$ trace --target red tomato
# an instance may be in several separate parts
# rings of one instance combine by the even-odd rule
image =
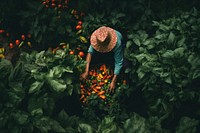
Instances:
[[[74,51],[70,51],[70,55],[73,55],[74,53]]]
[[[15,41],[16,45],[19,45],[21,43],[19,42],[21,41],[17,40]]]
[[[61,8],[62,6],[62,4],[60,4],[59,3],[58,8]]]
[[[76,28],[78,30],[79,30],[83,27],[81,25],[77,25]]]
[[[54,7],[57,5],[54,3],[51,4],[53,8]]]
[[[9,46],[11,48],[15,47],[14,46],[13,43],[10,43]]]
[[[5,32],[5,30],[0,30],[0,34]]]
[[[80,51],[79,54],[80,57],[84,57],[84,52]]]
[[[24,40],[25,40],[25,35],[21,35],[21,39]]]
[[[78,25],[82,25],[82,21],[78,21]]]

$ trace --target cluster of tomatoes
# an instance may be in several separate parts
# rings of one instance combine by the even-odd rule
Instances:
[[[76,50],[74,50],[70,49],[69,52],[70,55],[77,55],[82,58],[86,55],[84,53],[79,46],[78,48],[77,46]],[[55,47],[57,48],[50,48],[48,49],[54,53],[56,53],[56,51],[60,49],[64,49],[68,46],[67,45],[66,43],[61,43],[60,46]]]
[[[76,28],[75,26],[76,30],[81,30],[82,28],[82,21],[80,19],[77,23]]]
[[[14,48],[16,46],[21,47],[24,43],[26,41],[29,47],[32,47],[31,43],[29,39],[31,38],[31,34],[26,34],[28,35],[22,34],[18,40],[17,38],[14,42],[10,42],[9,45],[10,48]]]
[[[69,0],[42,0],[42,4],[47,8],[49,8],[49,7],[61,9],[68,8],[68,6]]]
[[[81,19],[82,19],[82,18],[85,14],[82,12],[78,12],[77,10],[73,9],[72,8],[71,13],[75,18],[78,22],[77,23],[75,27],[76,30],[80,32],[81,32],[82,26],[83,23]]]
[[[85,105],[92,106],[96,106],[95,104],[99,104],[97,106],[104,106],[104,107],[112,103],[112,97],[110,93],[108,91],[108,86],[111,82],[113,75],[113,71],[111,68],[107,68],[105,64],[104,64],[99,67],[95,67],[95,68],[89,71],[89,77],[86,81],[81,83],[80,86],[80,101]],[[95,101],[97,102],[94,102]]]
[[[80,50],[79,52],[78,50],[78,55],[83,58],[85,56],[84,52]],[[70,53],[68,54],[73,55],[75,54],[75,51],[74,50],[70,50]]]
[[[9,48],[11,48],[11,49],[15,47],[15,46],[20,47],[24,44],[25,40],[30,48],[31,46],[32,48],[30,40],[31,36],[31,34],[27,33],[29,34],[24,35],[26,34],[23,34],[18,38],[9,43]],[[2,29],[0,29],[0,34],[3,35],[5,35],[8,39],[10,37],[10,33],[9,33]]]

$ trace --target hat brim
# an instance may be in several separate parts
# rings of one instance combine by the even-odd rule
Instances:
[[[110,52],[115,46],[117,42],[117,35],[115,30],[109,27],[107,27],[103,26],[99,28],[92,33],[90,40],[90,42],[93,48],[97,51],[103,53]],[[111,37],[110,40],[109,44],[107,45],[102,46],[98,45],[96,37],[97,37],[102,30],[107,30],[109,33]]]

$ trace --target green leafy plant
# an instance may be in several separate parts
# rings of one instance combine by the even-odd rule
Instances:
[[[0,130],[6,132],[18,133],[23,132],[39,132],[46,133],[50,131],[61,132],[66,132],[65,130],[55,118],[53,118],[53,113],[57,110],[55,109],[57,100],[61,99],[64,97],[73,95],[72,93],[79,94],[79,85],[77,75],[78,77],[84,67],[84,62],[80,56],[76,55],[69,55],[69,46],[64,49],[56,50],[56,53],[52,53],[52,51],[45,51],[37,52],[35,51],[29,54],[25,52],[21,53],[20,59],[14,67],[12,65],[8,60],[1,60],[1,69],[0,67],[2,81],[0,85],[0,89],[2,93],[0,110],[1,108],[0,117],[1,124],[0,126]]]
[[[179,124],[177,128],[176,129],[176,133],[187,132],[196,133],[197,132],[197,128],[196,128],[199,123],[199,121],[188,117],[182,117],[179,122]]]
[[[184,102],[192,100],[195,105],[198,105],[199,92],[197,88],[199,88],[193,84],[196,84],[199,77],[199,67],[200,63],[198,57],[199,59],[199,43],[198,45],[199,39],[195,38],[199,33],[197,24],[199,16],[199,11],[196,9],[194,9],[189,12],[183,13],[178,16],[161,21],[162,22],[153,21],[153,25],[155,28],[155,33],[152,35],[150,35],[144,31],[138,31],[137,33],[128,35],[128,40],[126,46],[125,52],[125,56],[130,62],[130,66],[126,69],[126,73],[129,73],[131,81],[135,84],[135,89],[142,89],[147,103],[149,115],[156,116],[162,121],[168,118],[172,115],[174,109],[178,109],[180,106],[184,105]],[[192,24],[195,28],[189,28]],[[193,37],[191,39],[191,32]],[[196,110],[196,116],[198,111]]]
[[[55,8],[47,7],[40,2],[31,1],[25,3],[28,8],[29,6],[29,11],[23,10],[19,11],[18,16],[21,18],[20,23],[23,28],[24,24],[29,29],[27,29],[31,34],[34,41],[35,45],[39,45],[36,47],[41,50],[44,50],[45,48],[52,47],[56,47],[60,42],[67,41],[68,36],[73,32],[72,24],[75,23],[75,19],[73,19],[72,15],[71,15],[69,10],[67,11]]]
[[[130,132],[149,133],[194,132],[199,132],[200,103],[199,82],[200,77],[199,38],[200,31],[199,22],[199,0],[190,1],[186,0],[158,0],[154,1],[146,0],[127,0],[123,1],[107,0],[86,0],[82,1],[72,0],[41,0],[37,1],[31,0],[27,1],[23,0],[18,1],[12,0],[1,1],[0,8],[0,46],[7,45],[11,47],[6,50],[5,46],[3,52],[0,52],[1,56],[7,58],[6,54],[11,51],[11,56],[17,58],[17,62],[13,64],[6,59],[0,59],[0,132],[5,133],[52,133],[56,132],[71,133],[123,133]],[[104,108],[106,104],[100,104],[108,101],[99,99],[95,94],[89,99],[91,104],[82,108],[79,102],[80,88],[79,76],[85,66],[84,53],[88,47],[91,33],[97,28],[103,25],[110,26],[122,33],[125,41],[127,41],[125,51],[125,59],[129,61],[129,65],[125,71],[128,80],[129,86],[119,83],[114,95],[106,95],[113,104],[108,108]],[[21,54],[20,59],[14,54],[15,50]],[[106,84],[102,89],[107,90]],[[128,99],[126,104],[123,99]],[[73,104],[68,108],[68,104]],[[102,109],[94,108],[98,106]],[[11,49],[13,46],[17,49]],[[118,102],[112,102],[113,99]],[[79,101],[74,104],[75,100]],[[80,105],[79,109],[75,108]],[[27,50],[24,46],[28,46]]]

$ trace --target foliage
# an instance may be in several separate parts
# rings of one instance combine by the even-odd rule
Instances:
[[[73,84],[73,79],[75,83],[76,82],[78,74],[80,73],[84,66],[84,64],[82,58],[76,55],[70,55],[69,52],[69,48],[62,49],[60,49],[55,52],[55,56],[51,51],[44,52],[46,51],[42,51],[38,53],[34,52],[31,54],[22,53],[21,61],[25,62],[27,63],[25,67],[26,69],[31,75],[34,78],[35,82],[34,81],[29,90],[29,94],[40,91],[40,89],[44,87],[43,86],[47,85],[51,88],[56,92],[62,92],[67,91],[70,96],[72,93],[73,88],[71,84]],[[35,64],[32,63],[35,62]]]
[[[165,1],[167,0],[153,0],[155,1],[147,0],[125,0],[121,1],[109,0],[110,1],[104,0],[93,0],[95,1],[88,0],[84,0],[86,1],[81,1],[76,5],[79,10],[83,11],[88,14],[83,18],[84,22],[84,26],[83,27],[86,33],[87,34],[91,34],[91,32],[95,30],[98,27],[102,25],[106,25],[114,28],[120,31],[122,31],[123,34],[126,38],[127,33],[126,32],[130,33],[130,30],[142,30],[148,31],[146,32],[151,33],[153,29],[152,28],[151,21],[154,20],[161,21],[159,20],[165,19],[177,14],[179,12],[186,11],[194,7],[198,8],[199,6],[199,2],[198,0],[194,0],[193,2],[186,0],[177,1],[171,0]]]
[[[73,13],[74,11],[73,7],[71,7],[71,2],[67,2],[67,4],[66,5],[64,1],[60,3],[61,7],[52,7],[51,5],[43,4],[44,0],[38,1],[33,1],[35,0],[27,1],[21,0],[23,4],[21,4],[17,3],[17,4],[19,8],[14,14],[13,11],[5,11],[2,13],[7,13],[1,15],[5,18],[2,21],[2,27],[0,24],[0,29],[1,27],[5,29],[7,33],[9,33],[8,41],[13,42],[17,39],[21,40],[21,35],[24,34],[30,34],[32,39],[28,40],[33,44],[32,49],[38,50],[39,51],[46,50],[50,47],[54,48],[58,46],[58,44],[62,42],[66,42],[72,44],[70,48],[77,49],[75,48],[80,47],[84,50],[85,50],[87,45],[81,45],[87,42],[83,42],[79,39],[79,35],[80,36],[86,37],[82,34],[81,27],[79,32],[76,28],[77,24],[77,23],[82,20],[83,15],[77,13]],[[9,1],[2,4],[5,5],[10,5]],[[13,15],[10,19],[10,16],[5,15],[11,13],[9,14]],[[59,0],[55,3],[59,5]],[[17,20],[13,19],[17,17]],[[49,0],[47,0],[48,2],[49,3]]]
[[[51,131],[60,132],[65,132],[65,130],[58,121],[54,120],[53,115],[55,112],[56,102],[64,97],[72,95],[73,92],[78,94],[79,90],[79,84],[77,80],[77,76],[81,73],[84,66],[84,62],[80,56],[74,55],[69,55],[69,48],[67,47],[62,50],[57,50],[55,54],[50,51],[33,52],[30,54],[23,52],[21,55],[17,65],[13,67],[9,61],[5,60],[1,60],[1,81],[0,88],[2,97],[1,98],[1,105],[0,122],[1,120],[0,130],[6,132],[34,132],[34,131],[43,133]]]
[[[197,84],[200,77],[199,72],[200,61],[199,58],[199,38],[195,38],[199,33],[199,26],[198,24],[200,12],[196,9],[194,9],[189,12],[182,13],[178,16],[161,21],[162,22],[153,21],[153,25],[155,28],[155,33],[151,36],[144,31],[138,31],[137,33],[128,35],[129,40],[127,42],[125,56],[130,62],[130,67],[126,69],[126,73],[129,73],[131,81],[135,84],[135,89],[142,89],[147,103],[147,108],[149,115],[156,116],[162,121],[169,117],[174,115],[175,111],[173,110],[179,110],[180,107],[184,106],[184,102],[192,101],[193,104],[197,106],[199,105],[199,92]],[[196,114],[195,117],[198,117],[198,113],[199,109],[196,109],[194,113]],[[194,28],[189,28],[192,26]]]
[[[167,133],[174,132],[178,133],[187,132],[195,133],[200,131],[199,123],[200,115],[199,71],[200,65],[199,51],[200,47],[199,33],[200,29],[199,25],[199,0],[187,1],[189,0],[180,0],[176,1],[172,0],[126,0],[122,1],[106,0],[41,0],[37,1],[33,0],[8,0],[1,2],[0,7],[0,108],[0,132],[7,133],[45,133],[49,132],[80,133],[84,132],[89,133],[133,133],[137,132],[142,133]],[[106,25],[114,28],[122,33],[125,42],[127,41],[124,55],[128,65],[125,70],[126,78],[129,86],[120,83],[112,96],[108,95],[110,101],[115,100],[114,104],[108,108],[97,109],[99,99],[91,100],[90,106],[84,106],[84,112],[78,97],[81,95],[79,76],[83,71],[85,66],[85,57],[83,53],[78,54],[87,50],[91,33],[100,25]],[[13,58],[17,58],[16,64],[4,59],[9,59],[6,54],[10,51]],[[21,56],[19,57],[11,52],[19,52]],[[69,114],[71,109],[74,114]],[[137,101],[136,97],[142,97]],[[7,49],[4,45],[10,46]],[[74,104],[71,107],[67,104]],[[138,92],[143,92],[139,96]],[[142,109],[138,108],[138,105],[142,107]],[[87,87],[90,88],[90,82]],[[74,101],[77,102],[75,106]]]
[[[182,117],[179,122],[179,125],[176,129],[176,133],[188,132],[192,133],[196,133],[197,132],[197,128],[196,127],[199,123],[199,121],[197,120],[186,117]]]
[[[84,18],[83,29],[85,33],[87,36],[91,35],[92,32],[96,29],[103,25],[105,26],[109,26],[114,28],[114,26],[116,30],[124,30],[128,27],[123,27],[125,26],[125,22],[121,21],[125,18],[126,15],[124,13],[118,12],[116,12],[118,11],[111,13],[109,17],[108,18],[105,12],[104,12],[96,14],[89,14],[85,17]]]

